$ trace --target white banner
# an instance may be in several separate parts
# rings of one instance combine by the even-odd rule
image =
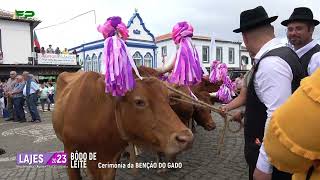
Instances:
[[[42,64],[59,65],[77,65],[76,59],[76,55],[74,54],[47,54],[49,53],[44,54],[38,53],[38,64]]]

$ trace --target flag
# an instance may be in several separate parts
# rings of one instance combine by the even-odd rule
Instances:
[[[39,48],[40,51],[40,45],[37,37],[35,31],[34,32],[34,37],[33,42],[36,47]]]

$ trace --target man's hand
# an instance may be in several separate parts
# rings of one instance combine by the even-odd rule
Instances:
[[[242,111],[239,111],[235,112],[232,116],[230,120],[233,121],[235,121],[241,123],[244,116],[244,115]]]
[[[224,106],[220,106],[220,109],[223,113],[227,113],[229,110],[227,106],[228,105],[222,105]]]
[[[253,179],[256,180],[272,180],[272,174],[268,174],[263,172],[256,168],[255,169],[253,176]]]

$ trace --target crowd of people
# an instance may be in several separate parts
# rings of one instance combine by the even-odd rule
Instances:
[[[33,75],[25,71],[20,75],[14,71],[10,71],[10,78],[5,82],[1,82],[0,87],[0,114],[4,117],[9,117],[4,120],[6,121],[27,122],[25,114],[28,112],[24,108],[26,104],[26,106],[31,115],[31,122],[42,122],[37,108],[40,100],[41,108],[43,112],[51,110],[49,106],[54,105],[54,94],[55,90],[53,82],[45,82],[40,85]],[[47,109],[45,108],[45,104],[47,104]]]
[[[46,54],[46,53],[50,54],[77,54],[76,50],[72,50],[74,51],[71,53],[69,53],[68,49],[66,48],[65,48],[61,51],[59,47],[56,47],[56,49],[52,48],[52,45],[48,45],[50,46],[46,49],[43,47],[40,48],[40,49],[37,47],[34,48],[36,53]]]

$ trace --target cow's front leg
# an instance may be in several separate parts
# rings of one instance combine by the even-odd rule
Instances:
[[[65,147],[64,151],[67,153],[68,157],[68,166],[67,171],[69,178],[69,180],[81,180],[82,178],[81,179],[80,169],[78,168],[71,168],[71,157],[70,155],[72,154],[70,154],[72,151]]]

